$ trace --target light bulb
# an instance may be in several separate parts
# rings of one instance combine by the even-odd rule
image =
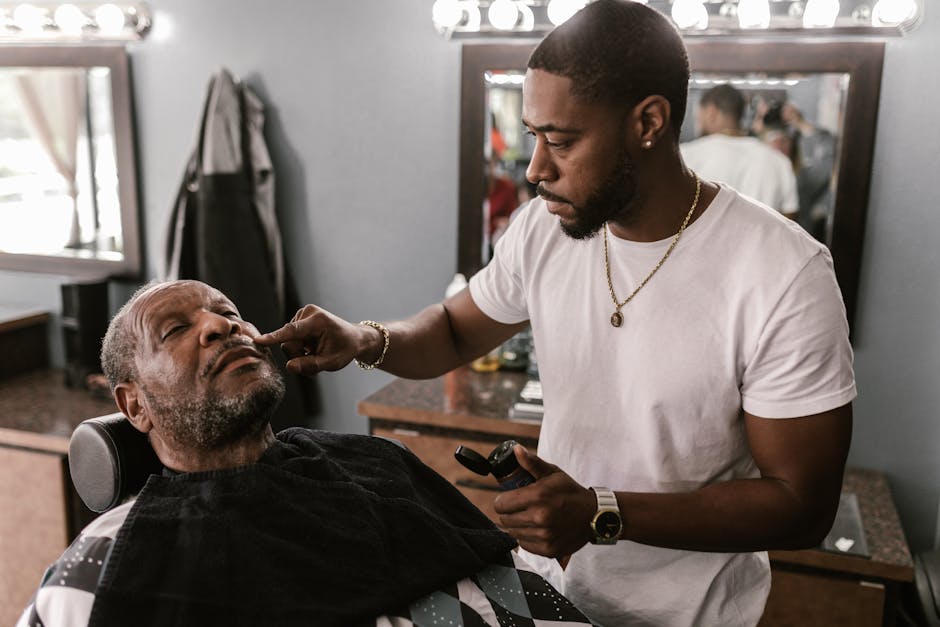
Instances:
[[[878,0],[872,11],[872,24],[876,26],[896,26],[914,18],[917,12],[917,5],[915,0]]]
[[[803,15],[803,26],[806,28],[829,28],[834,25],[839,12],[839,4],[838,0],[808,0]]]
[[[73,4],[62,4],[54,12],[53,19],[60,31],[69,35],[77,36],[81,35],[83,27],[87,23],[87,19],[80,9]]]
[[[770,9],[768,0],[741,0],[738,6],[738,20],[740,28],[745,29],[765,29],[769,27],[770,21]]]
[[[708,22],[708,15],[707,10],[701,0],[675,0],[672,7],[671,14],[673,20],[680,29],[703,29],[707,28]]]
[[[125,24],[125,17],[123,11],[117,6],[113,4],[105,4],[98,7],[95,12],[95,19],[100,33],[108,35],[117,35],[121,33]]]
[[[547,18],[556,26],[565,22],[578,11],[585,6],[586,0],[551,0],[547,6]]]
[[[512,0],[494,0],[488,10],[488,18],[493,27],[499,30],[512,30],[515,26],[518,20],[519,11],[515,4]]]
[[[432,20],[435,25],[440,28],[449,29],[455,27],[460,21],[463,15],[463,11],[460,7],[458,0],[435,0],[432,6]]]
[[[18,6],[14,9],[12,17],[14,24],[24,32],[33,33],[40,33],[43,29],[45,22],[45,10],[30,4],[23,4]]]

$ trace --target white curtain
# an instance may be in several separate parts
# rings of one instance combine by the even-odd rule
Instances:
[[[81,232],[77,200],[78,190],[76,176],[79,135],[85,116],[85,70],[81,68],[32,68],[16,75],[17,90],[21,98],[31,132],[45,150],[58,173],[65,179],[72,202],[72,223],[68,246],[77,246],[81,244]]]

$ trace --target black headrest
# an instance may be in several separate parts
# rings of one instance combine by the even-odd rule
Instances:
[[[69,447],[69,466],[73,483],[81,499],[90,510],[97,512],[104,512],[118,505],[131,495],[135,494],[142,488],[150,474],[159,474],[162,470],[162,465],[150,445],[146,435],[135,429],[121,412],[85,420],[76,427],[71,437]]]

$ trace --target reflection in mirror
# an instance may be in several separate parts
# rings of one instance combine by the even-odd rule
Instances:
[[[47,271],[71,274],[132,275],[139,273],[136,191],[130,135],[128,87],[124,49],[116,47],[75,47],[72,55],[63,55],[62,47],[0,49],[0,268]]]
[[[740,125],[743,130],[784,154],[791,162],[797,183],[799,209],[795,219],[817,239],[828,244],[831,236],[834,197],[832,191],[838,166],[837,160],[839,139],[842,134],[845,97],[848,89],[849,75],[842,73],[795,74],[772,76],[763,73],[731,74],[694,72],[690,80],[689,97],[680,142],[685,143],[698,137],[701,132],[696,123],[696,112],[703,93],[716,85],[731,84],[745,97],[746,109]],[[521,123],[523,70],[486,70],[483,77],[485,96],[484,154],[487,192],[482,205],[483,223],[481,262],[488,263],[493,247],[515,212],[534,196],[532,185],[524,178],[534,147],[533,141]]]
[[[535,195],[534,188],[525,180],[525,172],[534,149],[534,143],[522,123],[522,88],[525,72],[516,70],[492,70],[484,73],[485,99],[484,153],[486,180],[486,193],[482,205],[483,225],[481,257],[483,265],[489,261],[493,248],[517,209]]]
[[[696,138],[695,110],[702,93],[717,83],[728,82],[742,91],[749,106],[742,126],[789,156],[796,177],[800,200],[796,221],[830,248],[851,326],[853,321],[867,203],[884,45],[876,42],[746,42],[688,41],[687,45],[692,70],[687,111],[680,142]],[[521,87],[531,45],[464,45],[461,111],[461,184],[458,244],[458,270],[469,277],[490,260],[493,246],[513,214],[533,194],[524,177],[533,146],[521,125]]]
[[[694,72],[690,81],[689,96],[680,142],[684,143],[695,139],[703,131],[697,126],[696,115],[703,94],[718,85],[731,85],[743,96],[745,108],[740,127],[742,131],[759,139],[780,152],[789,159],[796,179],[799,207],[794,219],[817,239],[828,245],[831,238],[835,179],[839,141],[842,135],[845,99],[850,77],[843,73],[830,73],[771,75],[764,73],[739,74]]]

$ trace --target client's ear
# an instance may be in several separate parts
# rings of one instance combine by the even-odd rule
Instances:
[[[114,397],[118,407],[136,429],[144,433],[148,433],[152,428],[152,424],[144,409],[143,405],[140,401],[140,391],[136,382],[126,382],[117,384],[114,390]]]

